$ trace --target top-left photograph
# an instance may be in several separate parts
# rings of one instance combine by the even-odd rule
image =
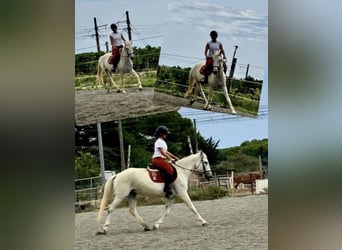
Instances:
[[[161,47],[164,24],[167,8],[166,1],[156,1],[150,0],[142,2],[137,0],[128,1],[114,1],[102,0],[98,1],[88,0],[75,0],[75,79],[74,83],[75,91],[75,117],[77,125],[82,125],[128,118],[168,111],[166,106],[157,106],[152,102]],[[171,112],[175,107],[170,107]]]

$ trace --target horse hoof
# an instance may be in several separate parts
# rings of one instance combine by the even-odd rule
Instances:
[[[126,91],[126,90],[123,89],[121,92],[124,94],[128,93]]]
[[[149,228],[144,228],[144,231],[151,231],[151,229]]]
[[[190,105],[191,105],[196,101],[192,100],[190,101]]]
[[[207,222],[205,222],[201,224],[203,225],[201,226],[206,226],[210,223]]]
[[[105,230],[103,231],[99,231],[94,235],[106,235],[107,233]]]
[[[153,230],[155,230],[159,229],[159,225],[154,225],[153,228]]]

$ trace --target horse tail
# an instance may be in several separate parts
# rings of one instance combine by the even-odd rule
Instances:
[[[103,195],[101,202],[100,207],[97,218],[98,221],[100,221],[102,217],[104,209],[107,204],[109,199],[114,193],[114,180],[116,177],[116,175],[112,175],[109,179],[108,178],[104,186]]]
[[[193,73],[194,69],[193,67],[190,71],[189,76],[189,84],[188,89],[184,95],[184,97],[187,97],[190,93],[191,92],[194,85],[194,75],[193,77],[194,71]]]
[[[98,62],[97,73],[96,79],[96,83],[98,86],[100,82],[103,82],[103,75],[102,71],[101,62],[102,57],[101,56]]]

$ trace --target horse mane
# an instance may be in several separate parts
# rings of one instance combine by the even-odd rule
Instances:
[[[192,154],[188,156],[182,158],[175,163],[182,163],[186,162],[191,159],[198,155],[198,154],[202,153],[202,150],[199,151],[199,152]]]

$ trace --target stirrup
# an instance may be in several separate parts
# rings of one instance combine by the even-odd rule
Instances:
[[[205,77],[199,80],[201,81],[198,81],[202,84],[203,84],[207,83],[206,79],[205,78]]]

